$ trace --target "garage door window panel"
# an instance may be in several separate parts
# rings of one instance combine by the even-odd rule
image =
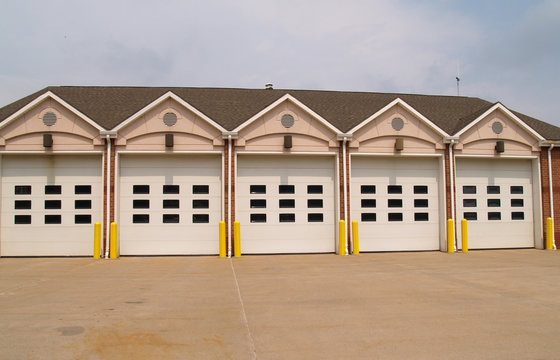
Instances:
[[[193,185],[192,191],[193,189],[193,194],[209,194],[209,185]]]
[[[501,220],[501,212],[488,212],[488,220],[493,221],[497,221]]]
[[[32,219],[31,215],[15,215],[14,218],[14,224],[18,225],[22,225],[31,224],[31,219]]]
[[[208,209],[209,207],[209,200],[201,199],[194,199],[192,202],[193,209]]]
[[[91,209],[92,205],[91,200],[75,200],[75,209]]]
[[[74,219],[75,224],[91,224],[91,215],[77,215],[79,214],[75,215],[75,221]]]
[[[209,214],[193,214],[192,218],[193,222],[193,223],[198,224],[205,223],[209,223]]]
[[[178,223],[180,222],[180,218],[179,214],[163,214],[162,218],[162,222],[165,223]]]
[[[415,194],[428,194],[428,186],[424,185],[415,185],[413,188],[414,195]]]
[[[403,214],[401,213],[388,213],[388,221],[391,222],[402,222],[403,220]]]
[[[491,186],[487,186],[487,194],[500,194],[500,186],[497,186],[493,185]]]
[[[513,194],[523,194],[523,186],[511,186],[510,189],[510,193]]]
[[[180,189],[179,185],[163,185],[163,194],[178,194],[180,193]]]
[[[178,209],[180,206],[180,200],[178,199],[164,199],[162,205],[163,209]]]
[[[279,208],[295,208],[295,199],[280,199],[279,202]]]
[[[375,208],[376,206],[376,200],[374,199],[362,199],[361,202],[361,208]]]
[[[32,187],[28,185],[16,185],[14,188],[14,194],[17,195],[31,195],[32,191]]]
[[[253,194],[266,194],[266,185],[250,185],[250,193]]]
[[[364,222],[375,222],[376,220],[376,213],[362,213],[361,216],[361,221]]]
[[[32,204],[31,200],[15,200],[14,205],[14,209],[18,210],[22,210],[31,209]]]
[[[265,214],[250,214],[250,222],[253,223],[266,223],[267,219],[267,215]]]
[[[402,185],[388,185],[387,189],[387,193],[390,194],[402,194]]]
[[[44,223],[47,224],[60,224],[62,223],[62,219],[61,215],[56,215],[48,214],[44,216]]]
[[[250,208],[266,208],[266,199],[251,199],[250,202]]]
[[[74,193],[77,195],[87,195],[91,194],[92,189],[91,185],[75,185],[75,189]]]
[[[500,199],[487,199],[487,206],[490,207],[499,207],[501,206],[501,202]]]
[[[133,185],[133,194],[149,194],[150,192],[150,186],[148,185]]]
[[[279,185],[279,194],[295,194],[295,186],[293,185]]]
[[[415,199],[414,202],[414,207],[417,208],[425,208],[429,207],[429,203],[428,199]]]
[[[463,214],[463,218],[469,221],[476,221],[477,219],[477,213],[475,212],[464,212]]]
[[[477,205],[477,199],[463,199],[463,207],[476,207]]]
[[[150,222],[150,218],[149,214],[133,214],[133,221],[131,221],[135,224],[147,224]]]
[[[57,209],[61,209],[61,200],[45,200],[44,203],[44,208],[47,210]]]
[[[374,185],[361,185],[361,194],[375,194],[376,192],[376,186]]]
[[[414,220],[417,221],[429,221],[429,213],[415,213],[414,216]]]
[[[388,207],[391,208],[401,208],[403,207],[403,203],[402,199],[388,199]]]
[[[308,208],[323,208],[323,200],[321,199],[308,199],[307,204]]]
[[[524,212],[512,212],[511,215],[512,220],[524,220]]]
[[[470,185],[466,185],[464,186],[463,187],[463,194],[475,194],[477,193],[476,186]]]
[[[524,207],[524,199],[511,199],[511,207]]]
[[[60,185],[45,185],[45,195],[58,195],[62,194],[62,186]]]
[[[310,194],[323,194],[323,186],[321,185],[308,185],[307,189],[307,193]]]
[[[133,209],[149,209],[150,207],[150,200],[146,199],[134,199],[133,202]]]
[[[295,222],[295,214],[293,213],[283,213],[279,214],[279,222],[282,223],[291,223]]]
[[[308,216],[308,222],[323,222],[323,214],[321,213],[309,213]]]

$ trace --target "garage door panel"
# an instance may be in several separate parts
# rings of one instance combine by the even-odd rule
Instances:
[[[293,253],[316,252],[334,252],[335,223],[336,219],[334,185],[334,157],[294,156],[290,157],[278,156],[239,156],[237,187],[237,219],[241,222],[242,252],[247,253]]]
[[[79,156],[63,155],[41,156],[28,156],[24,155],[14,156],[3,156],[2,168],[2,256],[48,256],[63,255],[88,256],[93,253],[92,233],[94,223],[103,221],[102,211],[103,205],[102,195],[101,156]]]
[[[404,158],[352,157],[351,197],[351,218],[359,222],[361,251],[437,250],[440,246],[439,233],[440,214],[439,209],[439,164],[437,158]]]
[[[129,155],[121,157],[120,190],[120,230],[121,234],[120,251],[121,255],[170,255],[193,254],[216,254],[219,250],[219,232],[218,225],[222,217],[221,211],[222,205],[221,157],[213,155],[165,156],[135,156]]]
[[[457,159],[457,213],[459,218],[464,218],[468,219],[469,239],[469,249],[534,247],[532,172],[531,160],[519,160],[505,159],[499,160],[477,159]]]

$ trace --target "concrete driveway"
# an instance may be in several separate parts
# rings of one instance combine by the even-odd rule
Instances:
[[[560,252],[533,250],[508,250],[504,251],[473,251],[467,254],[449,254],[436,252],[363,254],[356,256],[317,255],[277,256],[246,256],[229,260],[212,257],[167,257],[121,258],[117,260],[97,260],[81,258],[50,258],[0,259],[0,359],[453,359],[560,359]]]

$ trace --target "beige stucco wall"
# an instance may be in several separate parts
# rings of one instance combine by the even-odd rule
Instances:
[[[172,99],[168,99],[147,112],[118,131],[118,137],[116,143],[117,147],[121,150],[154,151],[158,150],[175,151],[202,151],[219,150],[223,149],[223,143],[221,131],[179,103]],[[177,116],[177,123],[172,126],[167,126],[163,121],[163,116],[169,112],[174,112]],[[168,132],[174,134],[174,145],[172,149],[165,147],[165,136]]]
[[[403,138],[404,149],[398,153],[405,154],[410,153],[437,153],[444,149],[443,136],[435,131],[422,120],[399,104],[396,104],[378,117],[372,120],[353,134],[352,140],[349,145],[352,152],[391,153],[397,153],[394,148],[396,139]],[[404,122],[404,127],[399,131],[392,128],[392,120],[399,116]]]
[[[336,138],[337,134],[321,122],[309,114],[291,101],[286,100],[260,117],[244,128],[239,132],[236,144],[238,150],[253,151],[271,151],[298,152],[318,152],[332,150],[339,147],[339,143]],[[285,128],[281,123],[281,119],[284,114],[289,114],[293,116],[295,121],[293,126],[289,128]],[[292,135],[292,149],[283,149],[284,135]]]
[[[94,127],[64,107],[55,100],[48,98],[43,101],[11,122],[0,130],[0,149],[7,151],[41,151],[46,149],[43,146],[43,134],[47,133],[52,134],[53,140],[53,147],[47,151],[76,151],[99,150],[103,149],[104,141],[100,138],[99,130]],[[52,112],[57,116],[57,120],[55,124],[51,126],[44,125],[43,120],[43,115],[48,112]]]
[[[496,155],[495,148],[497,140],[504,140],[505,152],[500,155],[533,155],[540,152],[538,140],[524,128],[519,125],[500,109],[496,109],[460,136],[459,142],[455,147],[456,154],[489,155]],[[492,129],[492,124],[497,121],[503,123],[503,131],[499,134],[494,133]]]

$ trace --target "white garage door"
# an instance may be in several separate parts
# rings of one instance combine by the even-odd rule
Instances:
[[[440,199],[438,182],[440,170],[438,158],[396,158],[353,156],[351,164],[351,218],[359,222],[360,251],[438,250],[440,248],[439,221],[440,217],[439,208]]]
[[[103,205],[102,184],[102,163],[101,156],[39,155],[3,155],[2,160],[2,189],[1,244],[0,251],[2,256],[58,256],[62,255],[93,256],[93,223],[103,221],[102,210]]]
[[[237,217],[241,225],[241,253],[300,253],[335,252],[335,157],[315,156],[239,156],[238,160],[237,185],[236,189],[237,199]]]
[[[473,249],[482,248],[507,248],[534,247],[532,172],[531,160],[510,160],[506,159],[490,160],[458,158],[456,162],[457,219],[464,218],[468,220],[469,248]]]
[[[219,224],[222,206],[221,157],[213,155],[191,155],[187,156],[177,155],[168,156],[162,155],[121,155],[120,160],[119,212],[120,234],[120,255],[169,255],[192,254],[217,254],[219,250]]]

